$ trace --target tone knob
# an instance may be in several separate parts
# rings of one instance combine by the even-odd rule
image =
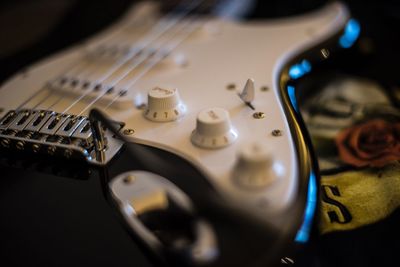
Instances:
[[[261,142],[249,142],[242,146],[239,152],[237,161],[233,171],[232,176],[236,184],[237,184],[241,187],[249,189],[257,189],[262,188],[269,185],[274,179],[274,174],[272,168],[272,163],[273,163],[271,154],[269,150],[265,144]]]
[[[221,108],[209,108],[202,111],[198,114],[196,124],[196,128],[193,132],[191,137],[192,143],[200,147],[213,149],[220,148],[227,146],[232,143],[236,140],[238,136],[236,132],[232,127],[229,116],[229,113],[225,110]]]
[[[148,104],[144,114],[146,118],[152,121],[159,122],[164,122],[173,121],[178,119],[183,116],[186,110],[183,104],[180,99],[178,91],[176,88],[172,89],[168,89],[159,87],[155,87],[148,92]]]

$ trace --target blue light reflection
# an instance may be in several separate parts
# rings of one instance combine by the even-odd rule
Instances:
[[[344,34],[340,37],[339,41],[339,45],[344,48],[350,48],[355,42],[358,38],[360,34],[361,29],[360,25],[358,21],[354,19],[350,19],[346,25],[344,32]]]
[[[311,64],[307,59],[306,61],[305,59],[300,62],[291,66],[289,69],[289,74],[290,78],[295,79],[297,79],[303,76],[311,71]]]
[[[299,243],[305,243],[309,240],[311,228],[316,208],[317,204],[317,187],[316,178],[314,172],[311,172],[309,180],[307,202],[305,210],[303,223],[296,236],[295,241]]]
[[[287,86],[288,94],[290,100],[292,105],[296,112],[298,112],[298,108],[297,101],[295,93],[295,87],[293,86]]]

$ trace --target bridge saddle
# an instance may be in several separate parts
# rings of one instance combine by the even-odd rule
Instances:
[[[106,165],[122,147],[122,142],[114,137],[112,133],[107,129],[101,127],[101,132],[104,145],[102,150],[96,149],[96,141],[90,121],[86,116],[77,116],[69,114],[63,114],[52,111],[40,110],[11,110],[5,116],[0,119],[0,148],[31,152],[64,157],[74,159],[84,160],[92,164],[99,165]]]

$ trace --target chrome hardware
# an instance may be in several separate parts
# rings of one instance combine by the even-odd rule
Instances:
[[[123,132],[124,135],[132,135],[136,132],[132,129],[125,129]]]
[[[278,137],[283,135],[283,132],[281,130],[277,129],[273,130],[271,133],[274,137]]]
[[[81,139],[85,141],[85,144],[93,142],[92,141],[92,132],[90,122],[88,119],[85,119],[74,132],[73,137],[76,138]]]
[[[60,128],[56,133],[56,134],[61,136],[68,137],[72,136],[72,135],[82,122],[86,120],[85,119],[84,117],[72,117],[74,116],[67,118],[63,124]]]
[[[257,119],[261,119],[265,118],[265,113],[263,112],[257,112],[253,113],[253,118]]]
[[[56,133],[57,131],[61,126],[70,116],[71,115],[60,114],[56,114],[50,117],[50,118],[44,125],[40,130],[40,133],[52,135]]]
[[[0,119],[0,148],[10,149],[14,149],[18,151],[27,151],[35,153],[40,153],[68,158],[73,158],[83,160],[96,165],[104,165],[108,163],[115,154],[119,151],[122,146],[122,142],[115,138],[113,134],[108,130],[104,129],[100,126],[101,130],[97,136],[93,134],[91,124],[87,117],[82,116],[78,117],[68,114],[62,114],[51,111],[35,110],[22,110],[20,111],[9,111],[5,116]],[[99,142],[103,145],[101,151],[98,149]]]
[[[11,123],[8,128],[14,130],[21,130],[25,129],[26,125],[32,120],[36,113],[35,111],[20,111],[17,116]]]
[[[39,131],[43,126],[49,119],[52,115],[53,117],[54,112],[46,111],[38,111],[40,112],[36,112],[32,120],[29,122],[24,130],[33,131]]]
[[[7,129],[8,129],[8,127],[17,116],[17,113],[14,111],[9,111],[0,121],[0,130]]]
[[[16,143],[15,145],[18,150],[24,150],[26,142],[21,140],[17,142]],[[20,132],[22,133],[18,136],[28,139],[30,139],[32,137],[33,133],[31,132]]]

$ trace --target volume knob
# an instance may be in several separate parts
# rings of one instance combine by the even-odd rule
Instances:
[[[172,89],[168,89],[159,87],[155,87],[148,92],[148,104],[144,114],[146,118],[152,121],[159,122],[164,122],[173,121],[178,119],[183,116],[186,110],[183,104],[180,99],[178,91],[176,88]]]
[[[225,110],[221,108],[209,108],[202,111],[198,114],[196,124],[196,128],[193,132],[191,137],[192,143],[200,147],[205,148],[209,148],[213,149],[220,148],[224,147],[234,142],[237,138],[237,133],[232,127],[229,116],[229,113]]]
[[[232,176],[234,180],[240,187],[248,189],[257,189],[262,188],[269,185],[274,179],[274,174],[272,168],[272,163],[273,163],[271,154],[269,150],[264,143],[258,142],[248,142],[240,149],[237,162],[234,168]]]

